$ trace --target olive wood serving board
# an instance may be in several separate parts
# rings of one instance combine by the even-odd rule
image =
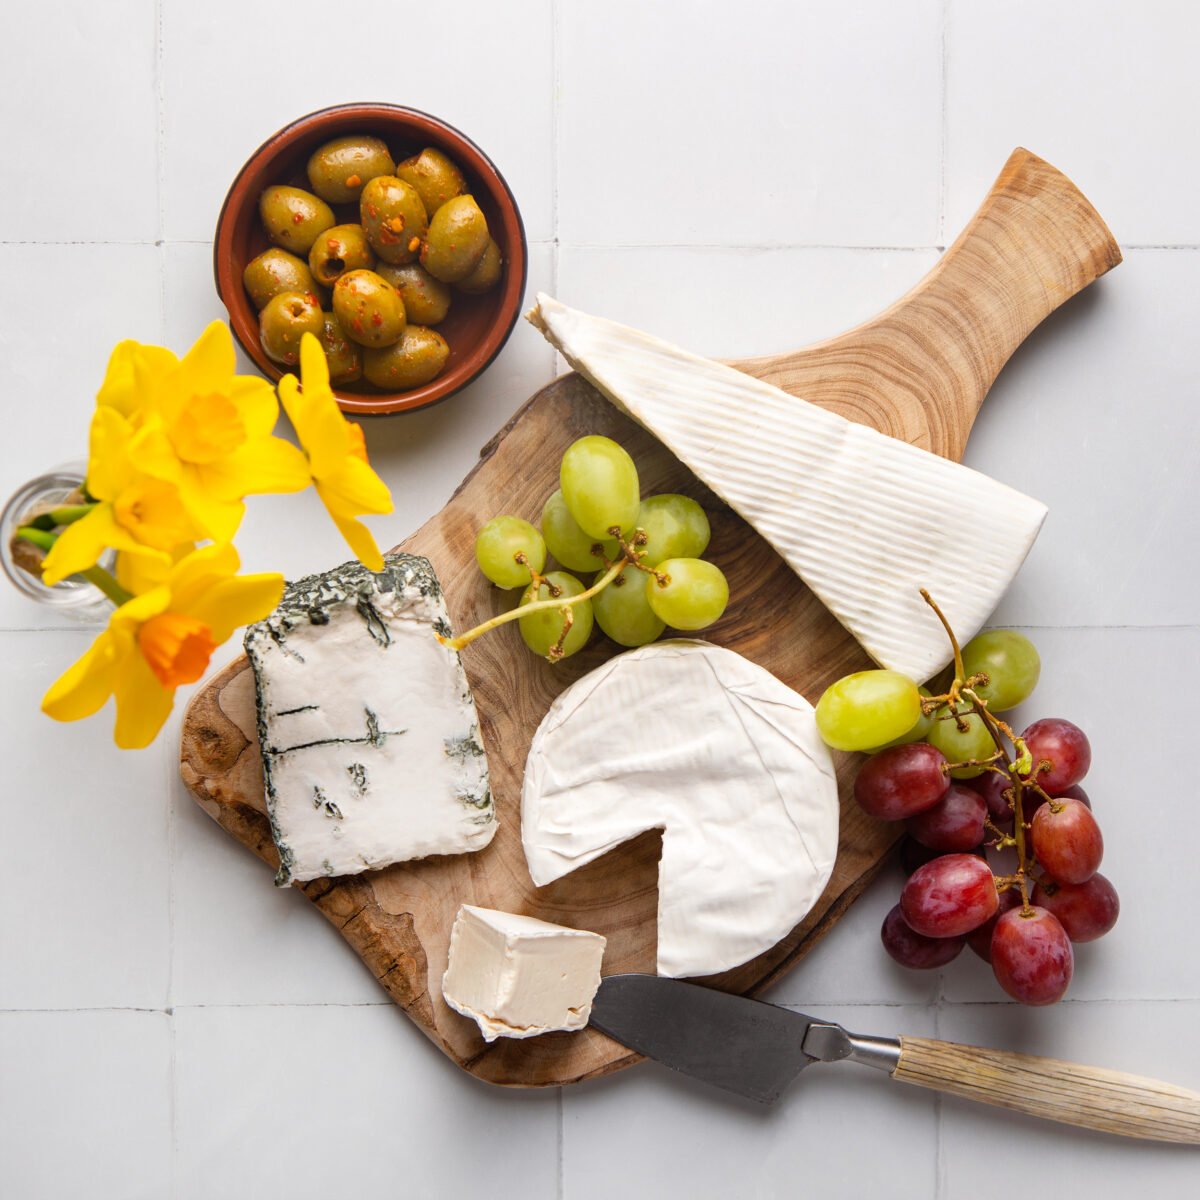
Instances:
[[[447,1008],[440,991],[453,916],[464,901],[601,932],[608,940],[604,973],[655,970],[658,833],[644,834],[546,888],[532,886],[520,842],[520,796],[524,764],[532,736],[556,694],[619,649],[600,635],[580,654],[554,667],[527,652],[513,623],[465,648],[462,657],[476,698],[501,825],[493,843],[482,852],[421,860],[378,871],[296,885],[337,928],[416,1025],[457,1064],[485,1081],[512,1086],[560,1085],[608,1073],[636,1062],[639,1057],[594,1030],[485,1044],[472,1022]],[[1006,360],[1036,325],[1059,305],[1121,261],[1118,246],[1094,209],[1066,177],[1031,153],[1015,150],[969,226],[922,281],[888,310],[853,330],[804,350],[733,364],[794,394],[946,457],[960,459],[980,403]],[[626,446],[637,463],[644,493],[679,491],[698,498],[713,519],[710,556],[728,575],[733,599],[726,615],[703,635],[758,662],[813,701],[835,677],[871,666],[863,651],[763,540],[706,489],[650,435],[621,415],[581,378],[569,373],[536,393],[496,437],[445,508],[400,545],[433,561],[457,631],[469,628],[514,601],[485,582],[473,563],[473,536],[482,522],[503,511],[536,520],[546,497],[556,488],[559,458],[571,441],[586,434],[606,434]],[[209,681],[191,702],[182,728],[181,775],[203,808],[232,836],[274,868],[277,862],[265,810],[251,672],[243,657]],[[876,874],[899,832],[862,814],[849,793],[855,759],[838,755],[842,800],[839,856],[831,880],[813,912],[772,950],[710,981],[720,988],[756,994],[791,968],[836,922]]]

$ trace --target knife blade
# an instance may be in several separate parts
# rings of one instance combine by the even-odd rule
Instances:
[[[765,1104],[772,1102],[810,1063],[847,1059],[888,1072],[893,1079],[1056,1121],[1134,1138],[1200,1145],[1200,1093],[1144,1077],[1055,1059],[920,1038],[878,1038],[849,1033],[837,1023],[681,980],[649,975],[616,975],[603,978],[591,1011],[590,1025],[624,1045],[675,1070]]]
[[[605,977],[591,1009],[590,1024],[624,1045],[684,1073],[763,1103],[771,1103],[813,1058],[802,1049],[812,1018],[783,1008],[664,977],[632,974]]]

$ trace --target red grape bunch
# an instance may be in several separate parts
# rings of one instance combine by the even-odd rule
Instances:
[[[1035,690],[1041,659],[1030,640],[1016,631],[996,630],[979,634],[961,650],[947,626],[955,657],[954,679],[936,696],[896,671],[864,671],[842,678],[828,688],[817,705],[817,722],[824,739],[836,749],[869,751],[855,781],[855,797],[863,810],[880,819],[906,822],[904,856],[908,878],[898,902],[884,918],[881,935],[884,948],[900,965],[921,969],[941,967],[968,946],[991,965],[999,985],[1013,998],[1028,1005],[1054,1004],[1065,995],[1074,971],[1073,945],[1097,939],[1114,927],[1120,909],[1116,890],[1099,871],[1104,843],[1088,797],[1079,785],[1090,767],[1091,749],[1084,731],[1061,717],[1037,720],[1019,734],[995,714],[1019,705]],[[1013,848],[1018,862],[1011,874],[995,875],[985,852]]]

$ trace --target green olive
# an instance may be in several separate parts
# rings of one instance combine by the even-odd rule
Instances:
[[[333,226],[318,236],[309,253],[309,265],[313,275],[320,283],[331,287],[340,276],[348,271],[372,268],[375,264],[375,258],[367,241],[366,235],[361,226],[354,224],[346,224]]]
[[[296,254],[306,255],[318,235],[335,224],[337,220],[327,203],[303,189],[282,185],[275,185],[264,190],[259,200],[259,211],[265,229],[271,241]]]
[[[390,391],[405,391],[425,384],[437,377],[444,369],[449,353],[449,347],[443,337],[434,330],[417,325],[407,327],[400,339],[392,345],[379,349],[368,349],[364,355],[364,373],[369,382],[380,388]]]
[[[368,240],[379,258],[385,262],[398,264],[415,261],[428,225],[425,209],[417,192],[410,184],[392,176],[380,176],[371,181],[364,187],[360,200],[360,218]]]
[[[380,138],[358,135],[339,137],[324,144],[311,155],[307,164],[307,175],[313,191],[323,199],[333,204],[356,202],[365,184],[375,177],[394,174],[395,165],[385,143]]]
[[[285,291],[308,292],[319,298],[318,286],[307,264],[300,258],[278,247],[272,247],[254,258],[245,268],[243,274],[244,285],[256,309],[260,310],[276,295]]]
[[[502,256],[498,244],[490,238],[487,247],[475,268],[465,277],[458,281],[457,288],[464,293],[471,294],[483,293],[494,287],[501,277],[502,269]]]
[[[376,348],[388,346],[399,340],[406,326],[406,315],[402,299],[394,287],[375,272],[367,270],[355,270],[342,275],[334,286],[333,297],[333,310],[345,333],[353,340],[364,346]]]
[[[362,352],[356,343],[349,339],[335,315],[326,311],[323,315],[323,328],[320,336],[327,360],[331,382],[334,386],[358,381],[362,376]]]
[[[444,282],[456,282],[470,275],[478,264],[488,246],[489,236],[485,217],[472,196],[464,195],[447,200],[433,216],[420,257],[421,264],[430,274]]]
[[[428,146],[417,155],[404,160],[395,167],[394,175],[416,188],[430,219],[444,202],[466,191],[464,177],[458,167],[441,151]]]
[[[452,294],[449,286],[434,278],[416,262],[404,265],[380,264],[377,269],[379,274],[396,288],[403,300],[407,317],[418,325],[431,326],[438,324],[444,319],[450,307]]]
[[[323,315],[319,304],[311,294],[296,292],[283,292],[272,298],[260,313],[260,338],[263,349],[272,360],[287,367],[298,363],[301,338],[305,331],[320,336],[323,326]]]

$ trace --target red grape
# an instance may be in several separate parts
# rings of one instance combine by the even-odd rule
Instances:
[[[1051,795],[1057,795],[1064,789],[1076,784],[1087,774],[1091,761],[1090,745],[1084,732],[1068,720],[1057,718],[1045,718],[1032,723],[1021,735],[1031,753],[1034,772],[1042,760],[1052,763],[1050,770],[1036,776],[1036,782]]]
[[[1048,802],[1038,809],[1031,824],[1034,854],[1053,878],[1060,883],[1082,884],[1096,873],[1103,855],[1103,839],[1099,826],[1089,808],[1078,799]]]
[[[1055,796],[1056,799],[1077,799],[1090,809],[1093,807],[1089,797],[1085,790],[1080,786],[1076,784],[1058,791]]]
[[[1022,1003],[1036,1006],[1052,1004],[1060,1000],[1068,989],[1073,973],[1073,951],[1066,931],[1057,918],[1045,908],[1032,906],[1029,910],[1015,908],[1002,915],[996,923],[991,945],[993,972],[1004,991]]]
[[[987,808],[984,798],[979,793],[954,783],[933,807],[907,819],[907,828],[912,837],[923,845],[940,852],[963,852],[972,850],[983,841]]]
[[[930,969],[942,966],[954,959],[961,951],[965,943],[963,936],[940,938],[923,936],[912,929],[904,919],[898,903],[886,914],[881,931],[881,940],[886,951],[900,965],[914,969]]]
[[[1021,904],[1020,890],[1009,888],[998,894],[998,908],[996,914],[982,925],[967,935],[967,945],[986,962],[991,963],[991,942],[996,923],[1003,914]]]
[[[1005,790],[1012,787],[1011,780],[992,771],[985,771],[983,774],[963,782],[983,797],[986,803],[989,816],[993,823],[999,826],[1011,825],[1013,818],[1013,811],[1008,801],[1003,794]]]
[[[1034,890],[1033,901],[1057,916],[1073,943],[1089,942],[1102,936],[1114,926],[1119,916],[1120,905],[1116,890],[1107,878],[1098,873],[1082,884],[1063,884],[1051,881],[1046,885],[1039,884]]]
[[[855,797],[862,808],[871,815],[886,820],[899,820],[923,811],[937,803],[949,786],[949,779],[944,770],[947,761],[940,751],[925,743],[911,743],[882,750],[867,760],[859,770],[855,783]]]
[[[998,905],[993,875],[986,861],[971,853],[955,853],[940,856],[916,870],[904,886],[900,902],[904,920],[917,932],[929,937],[951,937],[967,933],[981,925],[995,913]]]

